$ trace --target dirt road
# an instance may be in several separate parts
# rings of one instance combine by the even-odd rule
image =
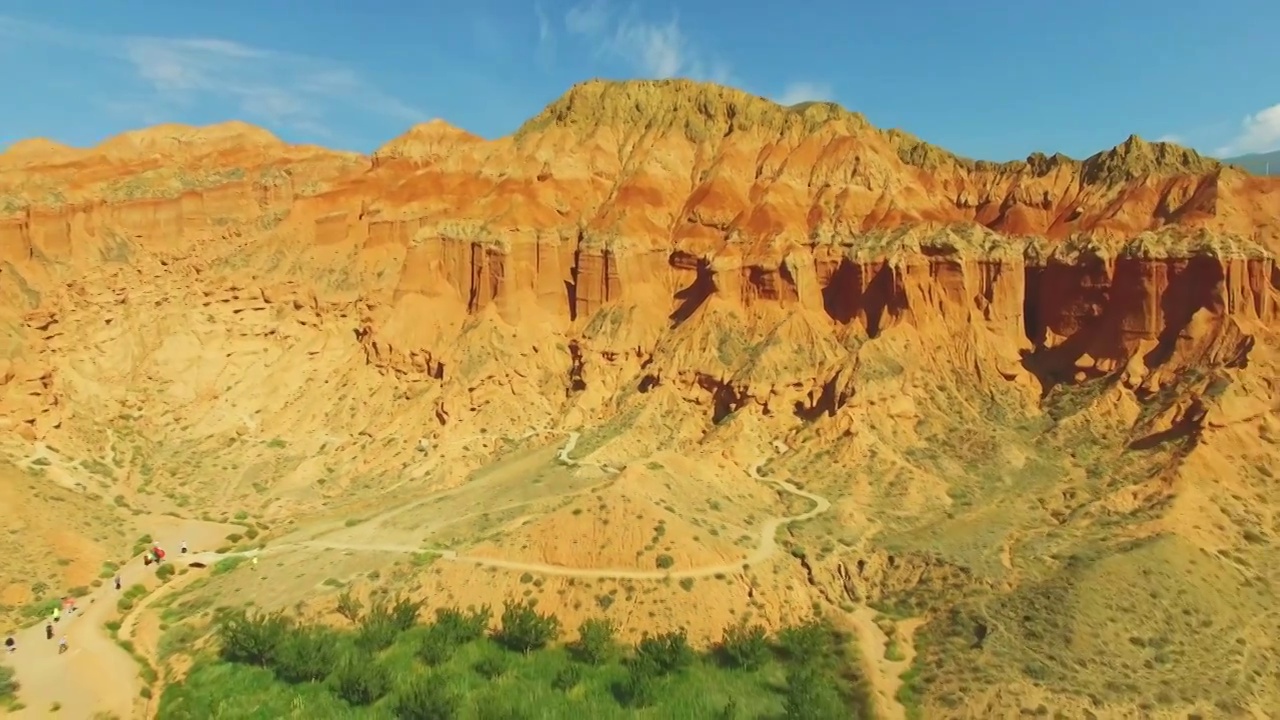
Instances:
[[[104,626],[113,613],[117,593],[109,582],[80,601],[83,611],[63,620],[56,632],[67,634],[70,651],[61,657],[57,652],[57,637],[52,641],[45,640],[43,623],[18,635],[19,651],[6,659],[16,668],[21,700],[27,705],[16,717],[34,718],[48,717],[56,702],[61,717],[87,719],[100,712],[113,713],[122,719],[130,717],[140,688],[135,661],[108,634]],[[578,568],[464,555],[448,550],[389,544],[346,543],[322,537],[255,550],[219,554],[206,551],[183,558],[170,554],[171,562],[211,564],[225,557],[267,555],[302,548],[384,553],[434,553],[443,560],[516,571],[577,578],[649,580],[702,578],[741,571],[742,566],[762,563],[778,553],[777,532],[783,525],[812,518],[828,511],[832,505],[826,498],[800,489],[787,482],[765,478],[758,473],[763,460],[749,471],[753,478],[810,501],[815,505],[803,514],[770,518],[763,523],[755,549],[739,561],[684,569],[647,571],[601,568]],[[173,524],[154,534],[163,547],[177,548],[184,539],[198,548],[219,542],[230,529],[227,525],[209,533],[206,523],[168,520]],[[125,588],[144,579],[153,570],[144,566],[140,556],[119,570]],[[580,436],[573,431],[557,457],[566,464],[582,464],[570,457]],[[616,473],[615,469],[599,464],[599,468]]]
[[[110,637],[105,625],[115,614],[119,594],[111,581],[77,601],[79,611],[62,617],[56,625],[52,641],[45,638],[45,621],[16,634],[17,652],[4,656],[3,663],[12,666],[20,686],[19,699],[26,707],[10,716],[16,718],[42,718],[57,717],[80,720],[104,713],[123,719],[132,717],[134,704],[141,690],[137,665],[131,656]],[[236,526],[156,517],[154,535],[161,547],[174,549],[169,558],[176,560],[176,550],[184,540],[194,547],[211,546],[222,542],[226,534],[240,528]],[[146,566],[140,555],[121,567],[119,574],[125,589],[154,575],[154,568]],[[64,636],[68,639],[68,652],[58,654],[58,640]]]

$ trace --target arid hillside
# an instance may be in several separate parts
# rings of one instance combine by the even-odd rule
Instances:
[[[157,514],[252,523],[293,557],[269,593],[226,574],[199,591],[331,614],[337,585],[367,593],[400,586],[441,605],[535,595],[567,620],[607,611],[630,636],[682,625],[704,642],[737,616],[770,623],[822,610],[854,628],[883,715],[991,718],[1027,713],[1073,717],[1262,717],[1280,705],[1278,571],[1280,423],[1280,179],[1254,177],[1178,146],[1132,138],[1082,161],[1055,154],[1004,164],[967,160],[827,103],[785,107],[726,87],[678,81],[579,84],[510,136],[489,142],[436,120],[413,128],[369,157],[287,144],[250,125],[154,126],[82,150],[31,139],[0,156],[0,448],[28,477],[0,475],[7,496],[47,482],[61,487],[23,500],[30,523],[66,512],[60,492],[120,520]],[[0,598],[16,619],[32,582],[29,563],[0,577]],[[53,542],[101,553],[108,539],[68,523]],[[434,563],[394,554],[406,546],[438,554]]]

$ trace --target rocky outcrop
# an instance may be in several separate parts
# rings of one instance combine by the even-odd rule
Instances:
[[[1135,387],[1190,363],[1243,363],[1255,338],[1275,328],[1280,277],[1272,256],[1280,244],[1280,182],[1246,175],[1181,147],[1134,138],[1080,162],[1058,154],[1001,164],[967,160],[824,102],[788,108],[727,88],[684,81],[592,82],[576,86],[509,137],[489,142],[436,121],[413,129],[367,158],[288,144],[243,123],[201,128],[168,126],[130,133],[85,151],[25,142],[0,156],[0,293],[14,313],[48,308],[66,282],[93,266],[155,258],[170,271],[209,277],[248,275],[272,288],[293,282],[307,305],[362,302],[368,308],[354,332],[369,362],[397,374],[447,382],[461,363],[457,338],[467,317],[489,317],[546,336],[570,337],[582,357],[632,364],[644,389],[671,382],[708,389],[721,414],[754,402],[776,410],[781,387],[786,403],[833,409],[847,394],[849,338],[875,338],[902,326],[929,333],[964,331],[1004,378],[1033,384],[1124,371]],[[782,343],[808,342],[805,351],[765,352],[780,332]],[[590,383],[592,369],[575,356],[576,380]],[[19,343],[6,353],[17,362],[30,355]],[[27,325],[23,342],[38,343],[40,330]]]

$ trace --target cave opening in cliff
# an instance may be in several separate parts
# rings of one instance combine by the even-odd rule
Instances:
[[[863,300],[866,316],[866,330],[869,338],[877,338],[884,328],[886,315],[892,315],[906,308],[906,303],[901,294],[901,288],[895,276],[897,272],[887,264],[883,264],[877,271],[863,294]]]
[[[841,324],[848,324],[857,315],[859,304],[860,286],[858,270],[849,259],[843,258],[830,277],[822,292],[824,310],[831,319]]]
[[[1216,315],[1223,315],[1226,310],[1223,296],[1225,276],[1221,262],[1214,258],[1204,257],[1194,257],[1180,268],[1170,267],[1167,286],[1160,300],[1163,323],[1155,347],[1144,356],[1144,363],[1151,368],[1158,367],[1166,363],[1172,358],[1179,339],[1191,323],[1196,313],[1207,308]]]
[[[716,286],[713,272],[706,260],[699,260],[695,269],[695,277],[691,284],[674,294],[674,299],[680,303],[674,311],[668,316],[674,327],[678,326],[690,318],[702,304],[716,292]]]
[[[1041,298],[1042,276],[1044,271],[1042,267],[1026,266],[1024,275],[1023,308],[1023,316],[1024,334],[1034,348],[1041,348],[1046,340],[1047,329],[1043,321],[1041,309]]]
[[[571,276],[564,281],[570,322],[576,321],[578,314],[578,287],[580,267],[580,253],[575,251],[573,255],[573,262],[569,270]]]
[[[577,317],[577,298],[576,283],[571,280],[565,280],[564,283],[568,306],[568,311],[570,322],[576,321]]]

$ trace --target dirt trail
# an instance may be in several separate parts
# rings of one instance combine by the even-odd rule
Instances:
[[[414,545],[349,542],[326,540],[323,536],[304,541],[272,546],[260,551],[246,551],[240,555],[269,554],[302,547],[360,552],[425,553],[437,555],[443,560],[521,572],[582,579],[612,579],[653,580],[693,578],[697,579],[738,572],[743,566],[760,564],[778,553],[777,532],[783,525],[810,519],[828,511],[832,505],[826,498],[800,489],[788,482],[766,478],[759,474],[759,468],[766,461],[762,460],[750,469],[751,478],[771,484],[786,492],[807,499],[815,504],[811,509],[799,515],[769,518],[762,524],[756,548],[742,559],[729,562],[684,569],[642,571],[630,569],[602,568],[582,568],[459,554],[455,551]],[[558,458],[567,464],[579,465],[584,464],[569,457],[581,435],[571,432],[567,442],[559,451]],[[618,471],[606,465],[596,466],[613,473]],[[376,523],[383,520],[385,516],[378,516],[368,521]]]
[[[907,671],[914,660],[915,650],[913,638],[915,630],[924,622],[919,617],[896,622],[897,647],[901,653],[901,659],[891,660],[885,657],[889,638],[876,622],[877,611],[863,604],[848,616],[854,627],[860,654],[865,667],[865,674],[871,689],[877,712],[877,716],[883,720],[906,720],[906,709],[898,699],[897,694],[902,683],[901,675]]]
[[[104,625],[115,615],[118,593],[110,581],[77,601],[79,611],[65,616],[55,626],[54,639],[46,640],[44,621],[15,635],[19,647],[13,655],[5,654],[3,662],[13,667],[20,686],[18,697],[25,707],[11,716],[15,718],[90,718],[99,713],[107,713],[123,719],[134,716],[134,704],[142,687],[134,659],[110,637]],[[162,547],[177,548],[185,540],[197,546],[214,544],[236,526],[194,521],[184,522],[165,517],[153,534]],[[155,573],[138,556],[119,569],[123,588],[148,580]],[[58,641],[64,634],[67,638],[69,651],[61,656],[57,651]],[[56,703],[60,709],[55,713],[51,709]]]
[[[96,712],[113,712],[123,718],[130,716],[140,688],[135,661],[108,636],[103,626],[111,614],[116,592],[109,582],[81,601],[84,613],[65,621],[71,652],[59,658],[55,643],[43,639],[43,624],[29,629],[18,636],[19,650],[11,659],[22,687],[20,697],[27,706],[17,717],[47,717],[50,705],[60,703],[64,717],[90,717]],[[203,552],[183,557],[172,557],[172,562],[212,564],[225,557],[269,555],[301,547],[364,552],[433,553],[443,560],[517,571],[576,578],[652,580],[710,577],[720,573],[735,573],[745,565],[759,564],[778,553],[777,530],[785,524],[806,520],[827,512],[832,504],[824,497],[802,490],[787,482],[764,477],[758,472],[763,460],[749,470],[753,478],[815,503],[811,509],[799,515],[770,518],[763,523],[756,549],[738,561],[686,569],[645,571],[601,568],[580,568],[461,555],[454,551],[393,544],[369,544],[326,541],[323,537],[248,551],[221,553]],[[220,540],[216,533],[208,539],[200,528],[210,524],[191,521],[164,528],[157,538],[162,545],[176,548],[185,539],[204,546]],[[137,557],[119,571],[125,586],[141,581],[150,572]],[[559,461],[572,465],[585,464],[570,457],[581,435],[570,431],[568,440],[558,453]],[[615,474],[617,469],[598,463],[599,468]],[[385,520],[386,514],[365,521],[375,523]],[[136,611],[128,625],[130,633],[137,616]]]

